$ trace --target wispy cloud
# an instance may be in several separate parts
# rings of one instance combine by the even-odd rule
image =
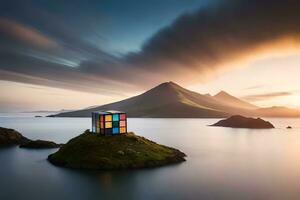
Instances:
[[[281,97],[293,95],[293,93],[291,92],[272,92],[274,93],[269,93],[259,94],[249,95],[241,97],[243,99],[250,102],[254,102],[267,100],[279,97]]]
[[[261,84],[259,85],[255,85],[248,87],[244,88],[244,90],[252,90],[259,89],[264,87],[266,86]]]
[[[10,19],[4,18],[0,18],[0,32],[4,33],[5,34],[9,37],[13,39],[28,43],[29,45],[33,45],[42,48],[54,48],[58,46],[58,45],[55,41],[48,37],[31,27],[22,24]]]

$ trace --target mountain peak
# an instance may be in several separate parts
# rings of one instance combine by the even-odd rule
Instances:
[[[167,82],[165,82],[158,85],[150,90],[151,91],[160,89],[161,90],[176,90],[182,88],[181,86],[171,81]]]
[[[151,89],[142,94],[144,98],[148,99],[152,99],[153,97],[153,101],[160,99],[161,104],[163,102],[165,102],[178,101],[179,97],[179,91],[183,90],[181,89],[182,87],[171,81],[167,82],[162,83]]]
[[[169,86],[179,86],[179,85],[172,81],[167,81],[169,82],[165,82],[158,85],[158,86],[162,85]]]
[[[233,96],[228,93],[222,90],[220,92],[213,96],[216,97],[229,96]]]
[[[234,106],[242,108],[250,109],[254,109],[258,108],[258,107],[254,105],[240,99],[222,90],[220,92],[213,96],[214,98],[219,100],[220,101],[228,103],[226,104],[232,104],[230,105]]]

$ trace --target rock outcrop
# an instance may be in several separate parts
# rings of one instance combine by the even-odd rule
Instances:
[[[232,127],[230,128],[240,128],[259,129],[266,129],[275,128],[271,123],[260,118],[249,118],[238,115],[234,116],[232,116],[226,119],[220,121],[210,126]]]
[[[61,147],[61,144],[57,144],[51,141],[37,140],[34,141],[27,138],[17,131],[13,129],[6,128],[0,127],[0,147],[12,145],[20,145],[21,148],[30,148],[34,149],[51,148],[57,148]]]
[[[25,137],[20,133],[17,131],[13,129],[6,128],[0,127],[0,148],[1,146],[18,145],[23,144],[31,140]]]

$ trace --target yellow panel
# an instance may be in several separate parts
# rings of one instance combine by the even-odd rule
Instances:
[[[108,121],[112,121],[112,115],[105,115],[105,121],[107,122]]]
[[[121,127],[120,129],[120,133],[126,133],[126,128],[125,127]]]
[[[106,122],[105,124],[105,128],[112,128],[112,122]]]

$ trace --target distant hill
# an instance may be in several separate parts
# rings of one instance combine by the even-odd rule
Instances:
[[[249,116],[257,116],[255,115],[264,116],[265,111],[267,114],[270,110],[265,110],[247,102],[237,98],[223,91],[213,96],[206,94],[203,95],[186,89],[172,82],[165,82],[149,90],[142,94],[120,101],[100,106],[95,106],[75,111],[67,112],[63,112],[55,115],[51,115],[51,117],[90,117],[92,111],[107,110],[121,110],[127,112],[129,117],[151,117],[156,118],[160,117],[165,118],[215,118],[226,117],[237,114]],[[297,113],[300,117],[300,112]]]

